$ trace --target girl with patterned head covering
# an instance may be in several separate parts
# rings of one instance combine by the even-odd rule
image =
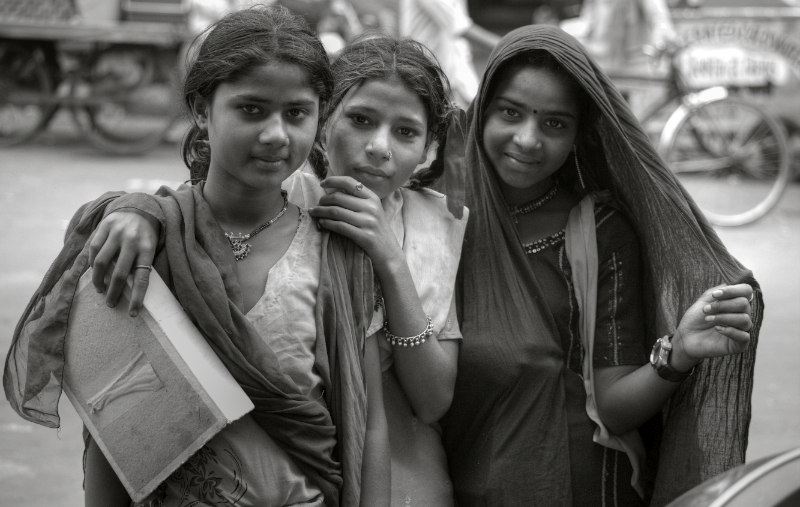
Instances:
[[[755,348],[763,306],[757,282],[730,254],[657,154],[619,93],[578,42],[556,27],[530,25],[507,34],[491,55],[478,94],[468,113],[466,197],[470,212],[457,287],[458,312],[463,336],[453,403],[443,422],[445,444],[456,498],[459,506],[576,505],[662,505],[704,480],[743,462],[747,441]],[[656,342],[651,365],[645,363]]]

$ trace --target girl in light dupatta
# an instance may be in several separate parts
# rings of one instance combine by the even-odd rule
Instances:
[[[142,200],[142,210],[162,223],[164,246],[156,257],[136,267],[148,276],[151,262],[227,369],[252,399],[255,410],[224,428],[164,482],[144,503],[154,507],[191,505],[328,506],[388,505],[389,482],[388,435],[383,409],[378,341],[364,339],[373,306],[371,266],[361,250],[347,239],[317,229],[306,212],[288,203],[280,184],[305,161],[318,135],[319,112],[331,95],[333,83],[327,56],[318,38],[302,20],[282,7],[245,10],[226,16],[208,30],[186,75],[184,98],[194,120],[184,144],[184,158],[198,184],[162,190]],[[121,204],[105,196],[77,214],[62,251],[19,323],[3,377],[8,399],[21,416],[41,424],[58,426],[57,405],[63,368],[64,334],[77,281],[91,263],[92,232],[105,211]],[[86,506],[106,507],[130,505],[130,499],[95,442],[88,438],[85,459]],[[255,231],[235,242],[229,230]]]
[[[621,96],[576,40],[555,27],[533,26],[511,31],[491,54],[478,96],[468,111],[467,203],[471,210],[457,288],[458,311],[464,336],[453,403],[442,423],[456,499],[460,506],[591,505],[663,505],[692,486],[745,460],[755,348],[763,307],[757,285],[750,273],[731,257],[689,197],[661,161]],[[644,359],[657,338],[672,335],[673,352],[651,366]]]

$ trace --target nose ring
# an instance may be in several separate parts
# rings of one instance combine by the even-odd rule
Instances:
[[[388,151],[388,155],[387,160],[391,160],[392,158],[392,152],[390,151]]]

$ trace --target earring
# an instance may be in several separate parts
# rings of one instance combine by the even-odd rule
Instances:
[[[575,164],[579,180],[581,186],[585,191],[586,187],[581,172],[577,154],[577,149],[576,145],[573,145],[573,149]]]

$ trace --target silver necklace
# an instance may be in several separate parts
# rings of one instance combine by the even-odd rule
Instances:
[[[281,211],[272,219],[262,224],[253,231],[248,234],[242,235],[240,232],[237,236],[232,233],[225,233],[225,236],[229,241],[231,245],[236,261],[240,261],[247,257],[251,249],[251,244],[245,242],[277,221],[287,211],[288,205],[287,191],[281,191],[284,202]]]

